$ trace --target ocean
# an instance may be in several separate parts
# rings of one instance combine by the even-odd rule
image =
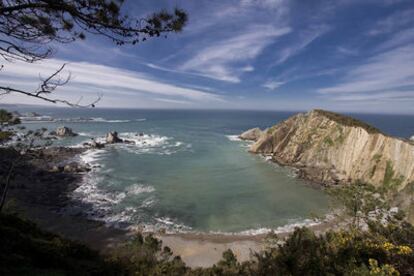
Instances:
[[[63,125],[72,128],[79,136],[56,141],[55,145],[78,146],[94,137],[102,139],[108,131],[117,131],[121,138],[135,140],[136,144],[121,144],[111,145],[99,150],[89,150],[80,157],[94,169],[84,176],[83,183],[72,194],[73,204],[64,211],[76,213],[80,211],[93,219],[100,220],[117,227],[138,227],[149,230],[163,229],[173,232],[195,232],[257,234],[272,230],[285,231],[295,226],[313,223],[311,219],[315,214],[321,216],[328,214],[331,209],[330,200],[323,190],[315,187],[303,180],[296,178],[294,169],[279,166],[258,155],[247,153],[249,143],[237,139],[237,135],[252,127],[267,128],[291,116],[295,112],[245,111],[229,111],[98,109],[37,108],[27,107],[16,109],[21,112],[34,111],[60,120],[56,122],[39,122],[25,124],[29,128],[45,127],[51,130]],[[407,138],[414,135],[414,116],[359,114],[351,114],[391,135]]]

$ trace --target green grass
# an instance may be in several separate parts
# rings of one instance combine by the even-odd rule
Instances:
[[[401,176],[393,177],[395,176],[395,172],[393,166],[392,161],[388,160],[386,164],[386,168],[384,174],[383,182],[383,186],[388,189],[396,189],[401,185],[404,180],[404,177],[400,175]]]
[[[380,130],[368,124],[354,118],[336,113],[319,109],[315,109],[314,112],[318,113],[318,114],[326,117],[342,125],[354,127],[360,127],[364,129],[369,133],[371,134],[382,133]]]

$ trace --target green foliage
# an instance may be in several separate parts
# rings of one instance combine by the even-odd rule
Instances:
[[[334,199],[344,207],[344,211],[343,213],[351,219],[351,228],[356,229],[360,229],[362,225],[367,223],[371,220],[379,220],[388,215],[389,210],[391,208],[386,197],[388,190],[384,188],[379,189],[371,185],[358,181],[356,183],[338,188],[331,188],[328,192]]]
[[[20,119],[13,116],[12,113],[9,112],[3,109],[0,109],[0,124],[1,126],[8,125],[13,125],[20,124]]]
[[[377,162],[377,163],[381,160],[382,156],[383,155],[376,153],[378,154],[375,154],[372,158],[372,160]]]
[[[345,140],[345,136],[343,132],[344,132],[343,127],[338,124],[336,127],[339,134],[339,136],[334,140],[339,144],[343,144],[343,143]]]
[[[162,248],[162,242],[151,235],[144,236],[138,233],[133,240],[118,248],[114,251],[111,260],[115,263],[120,264],[126,271],[130,275],[182,275],[186,273],[188,269],[180,257],[174,257],[169,247]]]
[[[9,131],[0,131],[0,143],[6,142],[6,141],[10,140],[13,135],[13,132]]]
[[[352,218],[351,228],[337,231],[331,230],[318,235],[308,228],[297,228],[284,240],[280,240],[276,234],[271,234],[265,239],[271,243],[261,252],[254,253],[250,261],[240,263],[231,249],[223,252],[223,258],[213,267],[192,269],[187,267],[180,257],[174,256],[169,247],[163,247],[161,241],[150,235],[137,234],[132,240],[116,249],[106,258],[82,245],[61,238],[55,235],[41,231],[34,224],[10,215],[0,214],[0,274],[11,275],[19,274],[62,275],[210,275],[363,275],[414,275],[414,226],[404,221],[404,214],[400,212],[392,213],[385,199],[387,191],[362,183],[358,182],[352,185],[331,191],[344,206],[346,214]]]
[[[400,186],[404,179],[403,176],[395,177],[394,178],[395,172],[393,166],[392,161],[388,160],[386,164],[386,168],[384,174],[383,182],[383,186],[388,189],[396,191],[399,186]]]
[[[0,49],[1,56],[8,60],[20,60],[31,62],[49,57],[53,52],[50,46],[57,43],[69,43],[79,39],[85,39],[87,34],[99,35],[108,38],[118,45],[129,44],[134,45],[151,37],[157,37],[173,32],[180,32],[187,21],[187,14],[182,10],[177,8],[170,12],[160,11],[146,17],[133,19],[122,11],[123,0],[87,0],[77,1],[57,0],[51,1],[29,0],[13,0],[9,1],[2,1],[0,5],[0,32],[8,47]]]
[[[79,243],[67,240],[53,234],[41,230],[33,223],[22,219],[14,215],[0,213],[0,275],[27,275],[31,274],[40,275],[89,275],[93,274],[108,275],[116,275],[123,270],[115,264],[106,261],[96,252]]]
[[[323,141],[324,143],[325,144],[329,146],[333,146],[334,144],[333,140],[328,136],[326,137],[325,137]]]
[[[321,115],[326,117],[342,125],[344,125],[354,127],[360,127],[364,129],[369,133],[373,134],[377,133],[381,133],[382,132],[378,129],[361,121],[348,116],[347,116],[332,112],[318,109],[313,110]]]

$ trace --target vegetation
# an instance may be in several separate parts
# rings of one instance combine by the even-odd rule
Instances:
[[[323,141],[325,145],[326,144],[329,146],[333,146],[334,144],[333,140],[328,136],[326,136]]]
[[[16,168],[23,164],[25,160],[29,157],[37,154],[36,150],[45,146],[48,146],[52,143],[45,136],[47,129],[43,128],[34,131],[32,130],[27,130],[23,127],[18,125],[20,122],[19,118],[15,118],[12,114],[4,110],[0,110],[0,146],[8,145],[6,147],[2,148],[0,162],[0,212],[1,212],[6,202],[7,197],[11,184],[16,173]],[[13,139],[12,143],[5,144]]]
[[[93,274],[98,275],[115,275],[122,270],[117,265],[105,260],[96,252],[81,244],[64,239],[58,236],[41,230],[33,223],[20,218],[15,215],[0,213],[0,275],[89,275]]]
[[[343,204],[345,213],[350,221],[350,229],[332,230],[318,236],[308,228],[298,228],[284,240],[279,240],[276,234],[270,234],[267,240],[268,244],[264,251],[253,254],[250,261],[240,263],[232,251],[224,251],[222,260],[212,267],[194,269],[187,267],[180,257],[174,257],[169,247],[162,247],[162,243],[151,235],[144,236],[139,234],[131,241],[121,246],[106,256],[100,255],[84,246],[38,229],[34,224],[10,214],[0,214],[0,274],[9,275],[25,275],[29,274],[46,275],[197,275],[414,275],[414,227],[405,221],[402,212],[393,212],[385,198],[386,192],[360,182],[336,190],[337,197]]]
[[[386,164],[386,168],[384,174],[383,182],[383,186],[389,189],[394,189],[394,190],[400,186],[404,179],[402,176],[397,177],[393,177],[395,176],[395,170],[394,172],[392,161],[388,160]]]
[[[336,113],[328,111],[317,109],[313,110],[321,115],[326,117],[338,123],[346,126],[355,127],[360,127],[366,130],[368,133],[373,134],[378,133],[382,133],[380,130],[368,124],[354,118]]]

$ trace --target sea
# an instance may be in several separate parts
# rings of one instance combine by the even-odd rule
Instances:
[[[53,144],[77,147],[92,139],[103,140],[107,132],[117,131],[122,139],[134,140],[135,144],[117,144],[107,146],[103,149],[86,151],[79,158],[92,167],[92,171],[84,175],[82,183],[71,195],[73,203],[63,211],[85,215],[92,219],[102,221],[114,227],[127,228],[137,227],[144,230],[153,231],[162,229],[168,232],[195,232],[248,235],[265,233],[270,231],[285,232],[296,226],[317,224],[315,217],[324,217],[332,211],[332,202],[324,190],[296,177],[296,172],[293,168],[279,166],[263,157],[248,152],[249,143],[236,138],[239,133],[254,127],[267,128],[287,118],[297,112],[255,111],[107,109],[98,108],[92,109],[29,107],[11,108],[20,112],[36,112],[53,120],[24,123],[27,128],[34,129],[44,127],[53,130],[60,125],[72,128],[79,136],[56,140]],[[408,138],[414,135],[414,116],[402,115],[350,114],[354,117],[362,120],[393,136]]]

